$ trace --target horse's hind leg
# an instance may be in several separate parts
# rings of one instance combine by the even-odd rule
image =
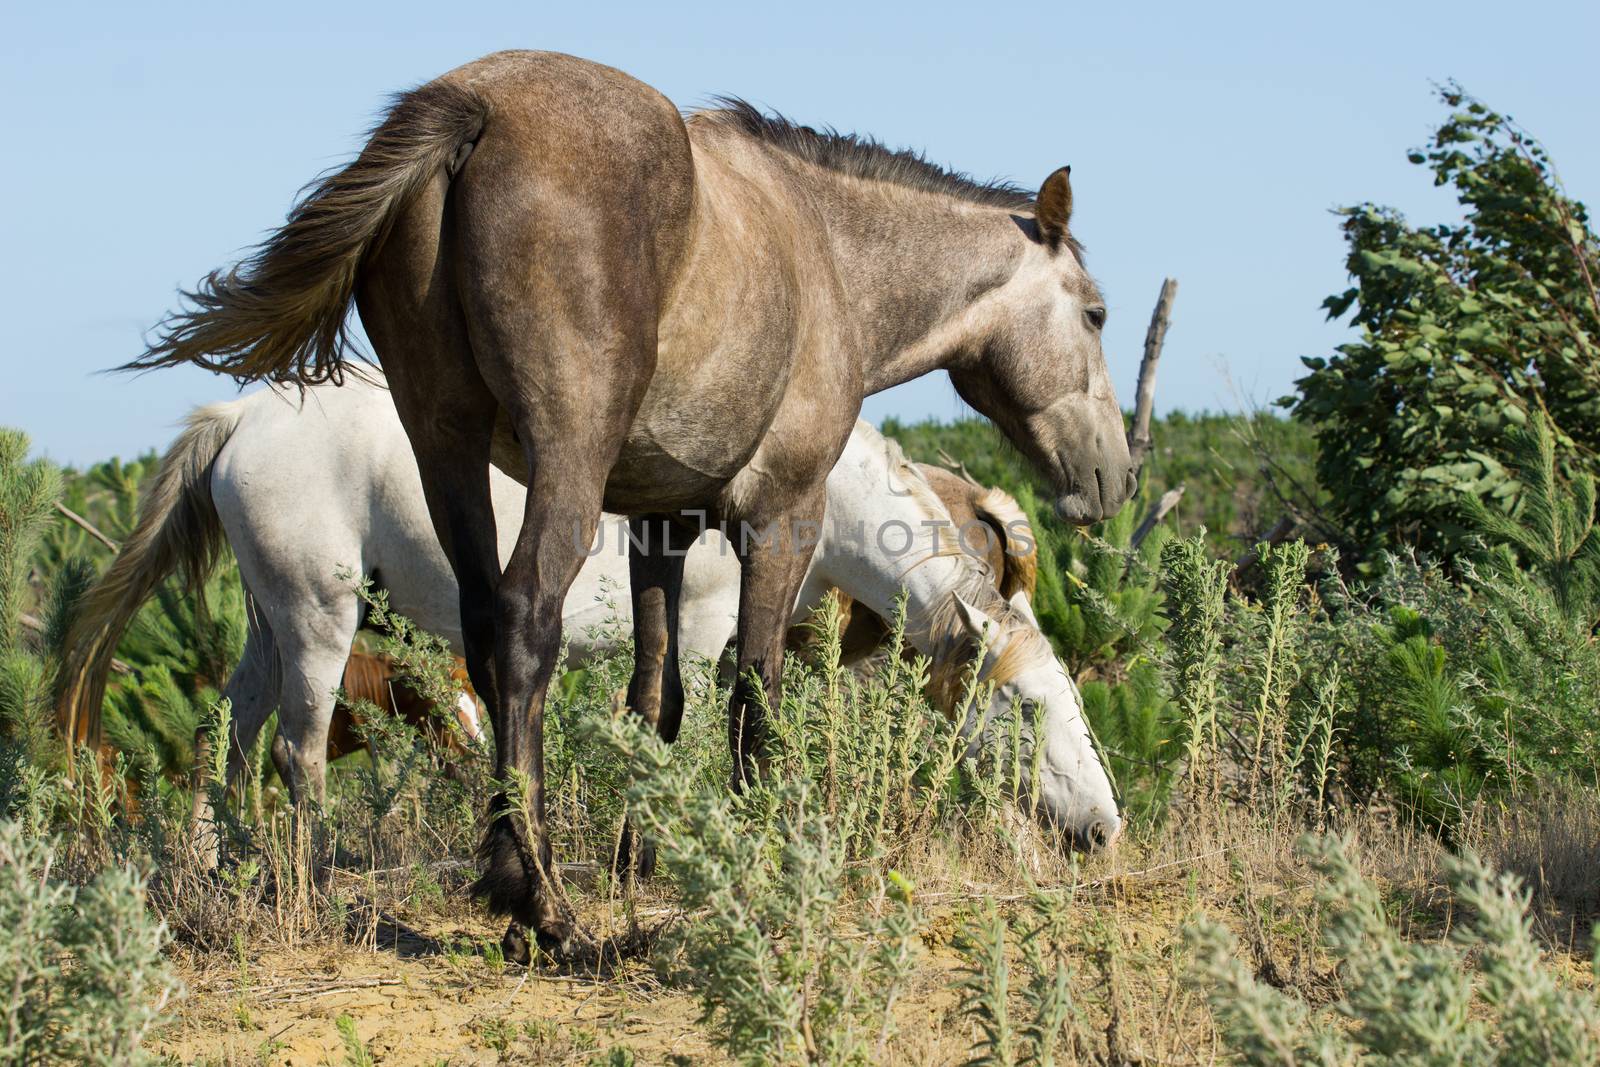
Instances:
[[[193,812],[197,844],[203,864],[213,867],[218,859],[218,840],[212,803],[213,785],[220,785],[223,792],[236,780],[261,728],[278,703],[277,650],[270,627],[256,610],[255,602],[246,590],[246,602],[249,606],[248,631],[243,653],[220,696],[230,704],[225,771],[221,783],[210,782],[214,760],[213,745],[217,742],[208,721],[196,728],[195,741]]]
[[[596,82],[584,107],[607,120],[593,124],[550,121],[539,86],[528,87],[538,103],[496,112],[494,132],[481,137],[463,169],[420,192],[363,273],[360,308],[417,456],[434,521],[462,587],[463,629],[473,683],[493,710],[498,779],[517,783],[515,800],[504,794],[493,800],[475,891],[492,910],[528,924],[547,947],[565,943],[572,925],[559,900],[544,818],[542,704],[558,660],[563,602],[597,530],[606,484],[654,371],[664,272],[679,260],[689,226],[694,167],[681,119],[670,103],[632,86]],[[515,546],[500,576],[487,468],[488,436],[500,415],[517,439],[528,500]],[[477,641],[485,630],[493,635],[492,673]],[[453,433],[470,448],[439,448],[437,441]],[[492,595],[492,625],[483,620],[485,586]]]
[[[669,743],[676,739],[681,725],[684,702],[684,690],[680,673],[678,636],[680,603],[686,553],[696,535],[669,516],[654,515],[630,520],[630,581],[636,637],[634,670],[627,695],[628,706],[646,720]]]
[[[516,730],[507,724],[496,659],[496,598],[501,579],[498,527],[489,480],[491,446],[499,405],[476,365],[463,314],[444,262],[437,219],[443,212],[444,189],[425,189],[415,209],[402,216],[386,247],[376,255],[357,295],[362,321],[385,368],[391,395],[414,453],[432,525],[457,581],[463,650],[471,684],[490,712],[496,738],[496,775],[504,779],[508,735]],[[491,904],[498,912],[531,917],[533,908],[525,899],[515,908],[491,894]],[[484,865],[490,865],[492,830],[483,847]],[[532,896],[531,883],[524,875],[519,899]]]
[[[681,593],[686,555],[696,536],[668,515],[657,514],[630,519],[630,580],[635,636],[635,662],[627,696],[627,705],[653,727],[668,744],[677,739],[684,707],[684,690],[680,672],[678,638]],[[641,879],[653,873],[655,856],[652,843],[636,837],[630,826],[623,825],[612,869],[621,876],[631,865]]]
[[[306,804],[320,811],[324,802],[328,735],[336,703],[335,693],[340,687],[359,620],[359,603],[352,590],[346,592],[322,610],[306,614],[278,636],[281,666],[279,732],[274,744],[274,759],[297,805]]]
[[[580,314],[553,320],[533,313],[539,301],[530,294],[525,305],[506,297],[527,281],[490,272],[467,290],[485,305],[468,311],[476,324],[472,347],[521,444],[529,489],[519,536],[496,593],[496,707],[497,771],[502,781],[521,778],[523,802],[497,797],[482,853],[482,872],[475,890],[495,909],[531,926],[545,947],[563,946],[571,932],[571,922],[559,899],[544,816],[543,713],[545,695],[558,663],[564,599],[596,535],[607,481],[655,364],[655,326],[631,321],[632,309],[605,288],[564,295],[563,312],[587,303]],[[606,324],[601,337],[590,337],[591,324]]]

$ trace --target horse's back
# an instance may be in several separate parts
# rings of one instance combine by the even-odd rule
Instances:
[[[529,213],[547,241],[571,241],[600,262],[630,262],[657,284],[657,303],[663,300],[686,244],[694,192],[694,170],[687,130],[678,109],[661,92],[615,68],[562,53],[535,51],[498,52],[453,70],[438,80],[465,88],[484,101],[488,113],[484,128],[453,184],[464,251],[495,245],[495,236],[516,228],[511,216]]]

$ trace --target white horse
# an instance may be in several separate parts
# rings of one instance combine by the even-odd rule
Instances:
[[[70,641],[60,713],[66,736],[97,746],[105,678],[116,643],[138,606],[175,569],[203,577],[224,538],[233,549],[252,608],[244,655],[222,693],[232,704],[228,769],[230,782],[275,707],[291,790],[321,802],[333,699],[364,611],[344,571],[364,575],[388,592],[393,609],[461,648],[457,584],[430,520],[411,448],[382,382],[350,381],[339,388],[310,387],[301,395],[267,390],[194,411],[144,498],[137,529],[85,602]],[[950,711],[952,680],[970,661],[976,634],[989,630],[980,678],[995,685],[990,709],[974,709],[964,730],[1018,702],[1032,702],[1045,746],[1035,789],[1041,814],[1083,848],[1107,844],[1121,828],[1113,790],[1093,745],[1076,688],[1037,626],[1024,593],[1005,600],[983,561],[959,549],[982,536],[956,527],[928,482],[891,441],[860,422],[827,482],[827,515],[792,617],[803,621],[833,586],[885,619],[893,615],[902,588],[907,598],[907,641],[934,660],[935,693]],[[564,604],[563,624],[575,662],[604,651],[632,629],[625,520],[608,516]],[[717,661],[733,632],[738,610],[739,566],[732,549],[713,531],[689,549],[682,590],[679,645],[682,657]],[[523,512],[524,487],[490,468],[502,559],[510,554]]]

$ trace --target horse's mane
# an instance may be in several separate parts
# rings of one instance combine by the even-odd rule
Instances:
[[[1001,594],[1008,598],[1020,590],[1032,598],[1037,584],[1037,537],[1024,511],[1013,496],[1001,488],[975,486],[974,511],[986,521],[991,521],[1001,539],[1007,564],[1001,587]]]
[[[930,667],[929,690],[936,706],[947,709],[958,705],[970,665],[979,651],[979,642],[960,620],[957,596],[985,613],[995,624],[997,630],[989,635],[987,646],[991,659],[981,681],[1001,688],[1029,666],[1045,658],[1054,659],[1054,651],[1042,631],[1028,621],[995,589],[987,566],[973,559],[971,566],[962,569],[960,581],[927,622],[936,647]]]
[[[864,419],[858,419],[853,432],[854,436],[869,443],[884,456],[890,472],[900,479],[902,486],[926,517],[937,520],[947,518],[947,508],[937,493],[907,456],[897,440],[886,436]]]
[[[843,133],[831,127],[820,130],[796,123],[778,113],[765,113],[738,96],[715,97],[716,107],[697,112],[696,117],[736,131],[820,167],[857,178],[880,181],[929,192],[940,193],[982,205],[1031,212],[1035,202],[1034,191],[1004,180],[981,181],[930,161],[920,152],[909,148],[893,149],[867,134]]]

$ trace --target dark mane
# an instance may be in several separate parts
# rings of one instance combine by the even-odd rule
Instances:
[[[723,96],[715,98],[716,108],[698,112],[701,117],[720,124],[814,164],[853,177],[881,181],[930,192],[941,193],[983,205],[1032,212],[1035,193],[1011,182],[995,180],[984,182],[927,160],[922,153],[911,149],[893,149],[870,136],[799,125],[776,113],[764,113],[742,98]]]

